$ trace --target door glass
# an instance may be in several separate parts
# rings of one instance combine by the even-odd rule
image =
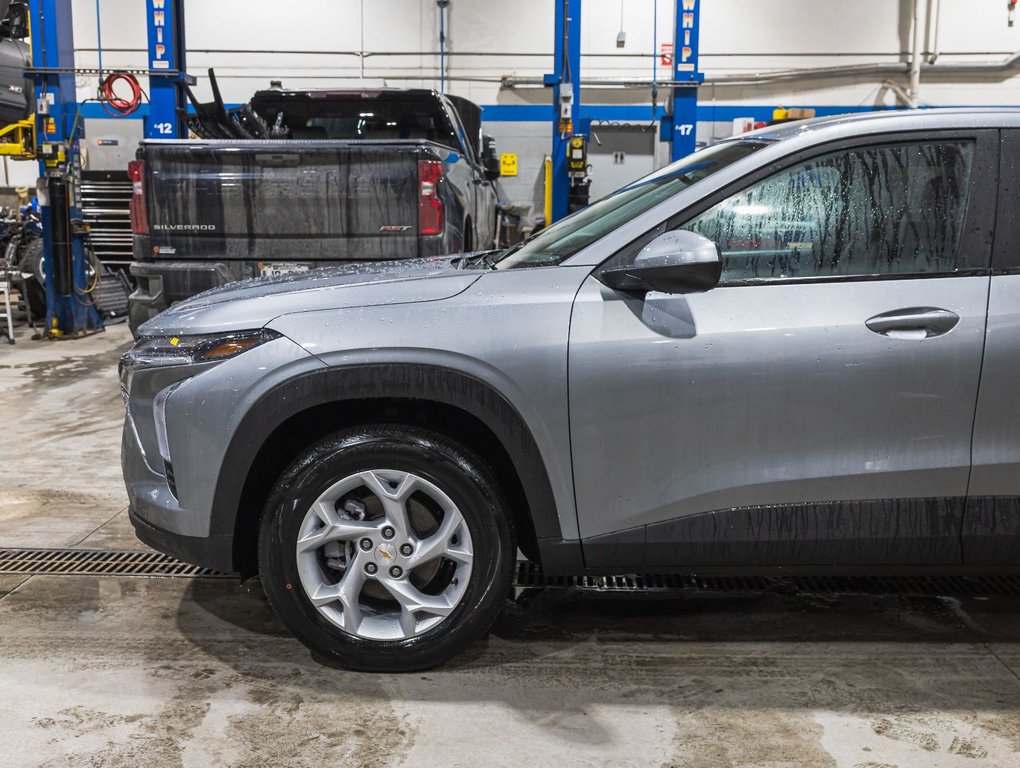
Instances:
[[[851,149],[803,162],[742,190],[682,226],[718,242],[723,256],[722,282],[821,277],[932,273],[949,273],[955,270],[963,226],[974,153],[973,141],[914,143]]]

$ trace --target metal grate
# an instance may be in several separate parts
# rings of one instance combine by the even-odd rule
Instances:
[[[657,592],[678,591],[701,592],[742,592],[747,593],[778,592],[796,594],[840,594],[942,596],[947,595],[971,596],[1020,595],[1020,575],[983,576],[740,576],[641,575],[545,577],[536,564],[526,561],[518,561],[514,584],[521,588],[556,587],[605,592]]]
[[[841,594],[939,596],[950,595],[969,596],[1020,595],[1020,575],[985,576],[747,576],[633,575],[600,576],[545,577],[537,565],[528,561],[518,561],[515,573],[515,586],[519,588],[554,588],[616,593],[697,592],[816,594]],[[205,578],[237,578],[232,576],[182,562],[162,553],[130,550],[53,549],[0,549],[0,574],[88,576],[118,576]]]
[[[161,553],[147,551],[70,549],[0,549],[0,574],[92,576],[119,576],[223,578],[227,576],[205,568],[184,563]]]

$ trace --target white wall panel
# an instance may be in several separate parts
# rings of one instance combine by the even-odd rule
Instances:
[[[435,0],[307,0],[285,5],[275,0],[185,0],[190,69],[200,76],[208,66],[216,66],[226,98],[240,101],[274,77],[294,86],[433,85],[439,81],[438,18]],[[784,68],[880,62],[905,63],[909,46],[912,0],[771,0],[756,3],[745,0],[702,0],[701,40],[702,68],[709,76]],[[448,68],[451,90],[490,103],[535,103],[548,97],[546,92],[512,95],[500,90],[499,79],[506,75],[538,77],[552,68],[554,0],[452,0],[448,14]],[[582,74],[589,78],[650,79],[657,44],[671,40],[675,0],[584,0],[582,19]],[[942,0],[941,62],[996,60],[1020,48],[1020,27],[1007,28],[1005,3],[970,0]],[[144,0],[100,0],[106,66],[110,67],[145,66]],[[807,81],[795,89],[719,87],[713,95],[731,101],[795,98],[801,103],[869,103],[879,82]],[[978,75],[958,85],[925,73],[921,96],[932,102],[968,103],[994,96],[995,104],[1014,97],[1013,77]],[[73,0],[79,64],[95,66],[95,0]],[[626,93],[631,103],[647,102],[647,90]],[[618,50],[615,40],[621,26],[621,8],[627,45]],[[653,36],[653,9],[657,6],[658,17]],[[88,80],[81,80],[86,93],[93,87]]]
[[[215,66],[226,100],[239,103],[274,79],[282,79],[286,87],[437,87],[439,82],[438,13],[433,0],[185,0],[189,70],[199,77],[198,95],[210,97],[205,70]],[[790,68],[886,63],[904,68],[894,79],[905,86],[913,0],[701,0],[701,66],[709,81],[700,91],[699,141],[723,137],[730,123],[728,107],[767,108],[773,105],[858,107],[897,104],[896,97],[876,78],[833,77],[792,82],[713,86],[713,77]],[[554,0],[451,0],[448,16],[448,90],[487,105],[548,105],[551,91],[538,87],[509,90],[499,84],[504,76],[536,78],[552,70]],[[584,78],[650,80],[659,43],[672,41],[675,0],[582,0],[582,74]],[[1020,27],[1007,27],[1005,0],[942,0],[939,63],[995,61],[1020,49]],[[1020,71],[976,73],[965,78],[925,71],[921,83],[921,101],[931,105],[1020,105]],[[106,68],[146,66],[144,0],[100,0]],[[509,185],[523,201],[532,201],[534,178],[548,142],[548,125],[533,123],[507,123],[493,129],[503,142],[519,144],[523,176]],[[73,4],[78,64],[96,66],[95,0],[67,0]],[[648,106],[650,117],[650,88],[620,89],[588,87],[581,100],[589,104]],[[95,78],[78,79],[80,98],[94,95]],[[619,50],[615,42],[621,27],[621,7],[626,44]],[[657,68],[657,77],[668,78],[668,67]]]

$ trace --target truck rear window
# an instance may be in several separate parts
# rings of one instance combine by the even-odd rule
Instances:
[[[391,100],[387,98],[341,97],[331,94],[327,96],[313,96],[286,93],[276,97],[259,95],[251,105],[269,125],[288,129],[291,138],[306,140],[426,140],[457,147],[454,129],[441,103],[432,99],[409,99],[405,96],[399,100]]]

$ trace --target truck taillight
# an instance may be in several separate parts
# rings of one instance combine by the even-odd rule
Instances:
[[[444,224],[443,202],[439,194],[438,184],[443,177],[443,165],[441,161],[435,160],[419,160],[418,166],[419,174],[419,224],[418,231],[420,235],[434,235],[442,233]]]
[[[149,230],[147,218],[146,202],[143,183],[144,177],[144,160],[131,160],[128,165],[128,175],[132,185],[132,196],[130,202],[130,217],[132,232],[136,234],[148,234]]]

